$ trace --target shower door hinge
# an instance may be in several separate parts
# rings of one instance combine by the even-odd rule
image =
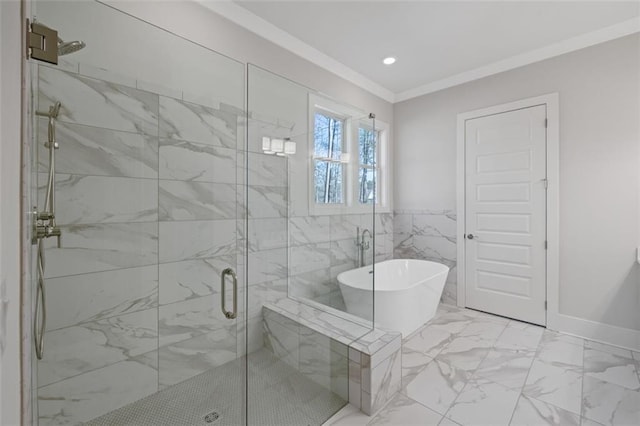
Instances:
[[[26,29],[27,57],[33,59],[57,65],[58,63],[58,32],[42,24],[34,22],[31,24],[27,18]]]

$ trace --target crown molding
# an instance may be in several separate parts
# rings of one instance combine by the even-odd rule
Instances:
[[[468,71],[395,94],[395,102],[400,102],[424,95],[486,77],[495,74],[507,71],[574,51],[640,32],[640,16],[588,33],[584,34],[556,43],[502,60]]]
[[[395,102],[395,96],[393,92],[322,52],[281,29],[248,10],[230,0],[194,0],[203,6],[236,24],[318,66],[331,72],[365,90],[391,103]]]

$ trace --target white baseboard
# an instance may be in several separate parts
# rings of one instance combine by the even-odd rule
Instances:
[[[556,314],[548,319],[548,328],[552,330],[580,337],[587,339],[636,351],[640,351],[640,330],[625,328],[597,322],[562,314]]]

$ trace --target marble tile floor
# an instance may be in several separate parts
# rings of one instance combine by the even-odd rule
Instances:
[[[346,405],[346,401],[303,375],[280,360],[265,348],[248,355],[248,409],[246,415],[243,406],[245,358],[241,358],[213,369],[85,423],[86,426],[205,426],[210,424],[217,426],[239,426],[245,424],[245,414],[249,425],[296,426],[320,425]]]
[[[436,316],[428,324],[403,340],[402,391],[374,415],[369,418],[352,405],[348,405],[326,422],[325,426],[390,425],[458,425],[462,426],[535,425],[589,426],[608,425],[640,425],[640,353],[549,331],[544,328],[471,310],[441,305]]]

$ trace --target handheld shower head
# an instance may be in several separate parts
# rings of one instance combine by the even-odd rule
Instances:
[[[49,108],[48,112],[38,111],[35,112],[35,115],[49,118],[50,120],[55,119],[58,117],[61,106],[61,102],[57,101],[52,105]]]
[[[49,117],[54,119],[57,118],[61,107],[61,102],[57,101],[54,105],[50,107],[49,112]]]

